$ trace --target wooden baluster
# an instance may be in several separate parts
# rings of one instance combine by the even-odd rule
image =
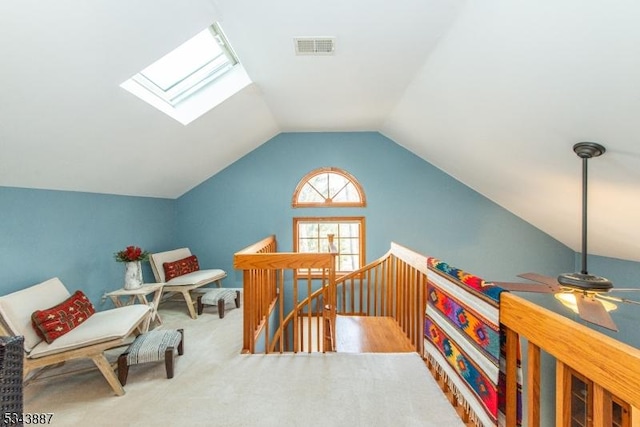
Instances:
[[[528,402],[527,406],[528,416],[528,427],[540,427],[540,348],[536,345],[530,342],[528,344],[528,362],[527,377],[528,391],[527,396]]]

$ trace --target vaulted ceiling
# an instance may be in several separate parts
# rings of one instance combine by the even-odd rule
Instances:
[[[379,131],[407,149],[579,252],[580,248],[580,207],[581,163],[571,148],[578,141],[596,141],[606,146],[606,154],[589,162],[589,250],[593,254],[640,261],[640,128],[637,121],[640,113],[640,2],[629,0],[606,2],[599,0],[374,0],[278,1],[240,0],[135,0],[0,1],[0,76],[3,91],[0,106],[0,185],[9,186],[176,198],[282,131]],[[185,127],[118,87],[121,83],[213,22],[218,20],[254,83]],[[333,36],[336,40],[335,56],[295,56],[293,40],[297,36]]]

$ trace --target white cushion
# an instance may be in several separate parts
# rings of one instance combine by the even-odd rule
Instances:
[[[34,311],[50,308],[64,301],[70,296],[69,292],[61,281],[56,277],[46,281],[12,293],[4,296],[0,297],[0,314],[9,330],[13,335],[21,335],[25,337],[24,346],[27,352],[31,351],[41,340],[37,335],[32,327],[31,316]]]
[[[126,338],[151,310],[150,306],[143,304],[136,304],[128,306],[121,307],[98,312],[89,317],[86,321],[67,333],[58,338],[49,344],[43,341],[36,345],[28,354],[28,358],[37,358],[111,340]]]
[[[167,262],[172,262],[191,256],[191,251],[187,248],[181,248],[179,249],[151,254],[149,259],[155,278],[158,283],[165,283],[165,273],[163,264]]]
[[[201,302],[202,304],[211,305],[216,305],[220,299],[224,299],[225,303],[230,303],[234,302],[237,297],[237,292],[241,292],[243,288],[206,288],[202,289],[205,291],[202,295]]]
[[[225,278],[227,274],[224,270],[218,269],[208,269],[206,270],[199,270],[183,275],[174,278],[168,281],[165,285],[191,285],[193,284],[202,285],[214,282],[221,279]]]

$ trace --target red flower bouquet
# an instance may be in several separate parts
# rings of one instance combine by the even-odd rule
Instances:
[[[114,255],[116,262],[128,262],[143,261],[147,261],[149,257],[149,251],[143,251],[140,247],[134,246],[128,246],[123,250],[115,253]]]

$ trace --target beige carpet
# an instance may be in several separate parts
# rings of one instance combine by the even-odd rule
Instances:
[[[53,412],[52,426],[257,426],[367,426],[463,426],[462,422],[442,394],[417,354],[346,354],[240,355],[242,311],[228,304],[225,319],[219,319],[215,307],[210,307],[196,320],[190,319],[182,305],[172,302],[161,305],[160,313],[164,321],[162,328],[185,328],[185,355],[176,357],[174,379],[166,379],[163,362],[131,366],[124,396],[117,397],[96,369],[83,373],[36,380],[25,387],[25,412]],[[114,361],[120,350],[108,356]],[[73,367],[92,366],[76,363]]]

